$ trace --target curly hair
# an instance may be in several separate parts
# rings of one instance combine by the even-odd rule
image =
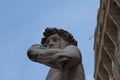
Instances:
[[[70,44],[77,46],[77,42],[72,35],[72,34],[67,31],[62,29],[52,28],[46,28],[44,33],[43,31],[43,36],[44,36],[41,41],[41,44],[44,45],[48,37],[52,35],[57,34],[66,41]]]

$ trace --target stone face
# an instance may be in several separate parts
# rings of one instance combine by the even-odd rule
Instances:
[[[29,48],[27,53],[30,60],[32,60],[32,61],[40,63],[45,65],[51,67],[51,68],[48,73],[46,80],[85,80],[85,75],[82,62],[82,58],[81,53],[77,46],[77,42],[70,33],[62,29],[52,28],[46,28],[45,32],[43,33],[44,37],[41,42],[42,45],[38,44],[33,45]]]
[[[98,13],[97,21],[97,25],[95,33],[94,47],[95,53],[95,69],[94,76],[95,80],[120,80],[120,75],[118,70],[116,66],[118,65],[116,63],[117,61],[119,65],[120,63],[120,47],[119,49],[120,43],[119,44],[120,40],[120,33],[119,35],[120,31],[120,0],[100,0],[100,7]]]

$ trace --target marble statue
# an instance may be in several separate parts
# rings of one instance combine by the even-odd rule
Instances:
[[[85,80],[85,75],[83,66],[82,62],[82,58],[81,53],[78,47],[77,46],[77,42],[72,35],[73,34],[71,34],[67,31],[62,29],[52,28],[46,28],[44,33],[43,34],[44,36],[41,41],[41,44],[35,44],[30,47],[27,52],[27,54],[30,60],[32,60],[32,61],[40,63],[50,67],[50,69],[46,78],[46,80]]]

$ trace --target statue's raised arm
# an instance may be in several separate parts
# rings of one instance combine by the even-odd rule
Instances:
[[[77,42],[70,33],[62,29],[52,28],[46,28],[45,32],[43,33],[44,37],[41,42],[42,45],[38,44],[33,45],[28,49],[27,54],[29,58],[33,61],[41,63],[46,65],[50,67],[51,67],[51,68],[46,79],[47,80],[85,80],[85,79],[84,71],[82,63],[82,58],[81,53],[78,47],[77,46]]]
[[[80,54],[81,54],[79,50],[76,46],[71,45],[66,47],[67,48],[62,49],[56,48],[39,48],[38,44],[33,46],[28,50],[28,55],[30,59],[37,62],[42,63],[48,66],[60,69],[68,68],[73,66],[80,62],[81,61],[81,57]],[[37,47],[38,45],[38,49]]]

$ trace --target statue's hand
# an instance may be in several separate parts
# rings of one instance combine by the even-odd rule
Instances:
[[[40,49],[45,49],[47,48],[42,45],[38,44],[35,44],[31,46],[28,50],[29,51],[33,51],[37,49],[42,50]]]
[[[33,45],[28,49],[27,54],[29,58],[33,60],[34,59],[36,59],[40,52],[41,54],[42,52],[45,48],[45,47],[39,44],[35,44]]]
[[[43,49],[47,48],[42,45],[38,44],[34,44],[34,46],[33,44],[31,48],[39,49]]]

